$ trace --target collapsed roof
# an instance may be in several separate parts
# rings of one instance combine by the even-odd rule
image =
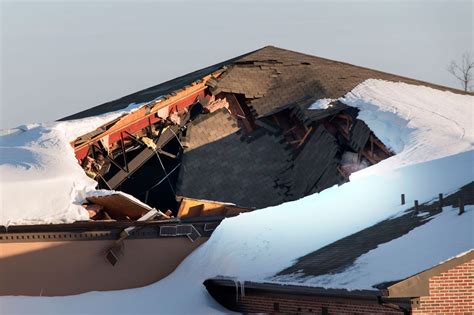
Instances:
[[[7,131],[11,136],[2,137],[3,150],[8,153],[2,167],[10,176],[2,176],[9,185],[1,185],[6,197],[1,204],[12,210],[0,217],[2,224],[62,223],[88,219],[88,214],[80,205],[96,187],[126,192],[164,213],[178,214],[182,196],[198,200],[210,200],[238,204],[241,208],[261,208],[300,198],[334,185],[346,182],[351,173],[381,161],[401,150],[404,141],[392,141],[372,118],[366,117],[355,92],[359,86],[388,94],[384,86],[376,82],[401,81],[410,83],[404,90],[417,84],[446,90],[450,89],[377,71],[273,47],[266,47],[256,51],[192,73],[65,118],[60,122],[31,125]],[[37,202],[32,193],[41,196],[46,184],[58,194]],[[401,96],[391,89],[384,102]],[[410,104],[412,91],[406,91],[404,104]],[[21,168],[28,163],[39,166],[31,170]],[[76,161],[70,156],[70,144],[75,151]],[[30,156],[39,154],[38,147],[42,154],[30,162]],[[28,180],[28,189],[17,184]],[[452,102],[451,98],[443,98],[443,102]],[[381,78],[386,80],[365,80],[369,78]],[[389,164],[399,163],[391,158]],[[443,139],[450,136],[438,134]]]
[[[329,120],[310,121],[308,126],[297,121],[305,120],[300,118],[290,124],[290,133],[293,139],[284,137],[286,132],[282,131],[283,142],[296,141],[287,145],[293,165],[297,159],[302,159],[302,152],[307,151],[309,155],[315,153],[306,150],[310,141],[317,135],[316,131],[320,126],[332,136],[320,136],[324,138],[335,139],[335,148],[349,151],[344,158],[332,158],[328,164],[339,166],[338,174],[349,173],[363,166],[379,154],[379,159],[388,155],[384,143],[394,150],[396,155],[370,168],[363,170],[351,177],[351,183],[338,187],[332,187],[319,194],[315,194],[291,203],[286,203],[272,209],[257,211],[229,220],[225,220],[215,232],[215,240],[206,244],[204,248],[188,259],[176,273],[178,277],[146,289],[152,291],[152,295],[156,296],[157,289],[162,288],[165,295],[176,289],[174,293],[183,295],[183,290],[187,290],[186,295],[191,296],[196,288],[197,295],[204,297],[200,288],[191,284],[200,285],[205,278],[219,274],[233,275],[249,279],[262,275],[273,274],[291,265],[296,257],[300,257],[356,232],[371,226],[410,207],[408,206],[399,207],[400,190],[407,192],[410,200],[417,198],[421,204],[433,198],[440,192],[447,194],[472,181],[472,173],[464,171],[472,165],[472,122],[469,113],[472,108],[472,97],[443,92],[422,86],[376,80],[368,80],[360,84],[338,102],[330,99],[318,100],[310,106],[315,111],[307,111],[304,107],[304,115],[309,115],[313,113]],[[96,162],[104,162],[102,158],[107,157],[103,168],[90,172],[104,188],[108,183],[113,184],[109,179],[116,177],[115,186],[140,192],[143,187],[135,188],[141,185],[149,192],[139,196],[143,200],[157,195],[157,203],[162,211],[164,192],[147,189],[147,180],[153,180],[152,187],[166,187],[170,190],[169,195],[174,197],[171,187],[175,190],[182,184],[178,183],[176,174],[185,172],[183,165],[186,161],[186,156],[195,151],[204,149],[221,140],[215,134],[215,130],[211,130],[203,123],[213,117],[222,115],[226,117],[226,111],[232,112],[235,98],[244,109],[253,99],[246,100],[244,95],[238,93],[218,92],[227,94],[221,98],[217,94],[213,96],[211,86],[206,84],[212,79],[209,75],[184,87],[179,91],[163,96],[155,95],[133,112],[129,112],[119,118],[120,113],[114,114],[113,119],[102,120],[105,124],[92,132],[84,134],[100,125],[96,123],[93,128],[73,133],[75,136],[61,138],[58,134],[51,134],[47,137],[38,137],[37,134],[52,133],[50,128],[32,128],[11,137],[30,142],[32,138],[44,148],[47,139],[46,148],[50,151],[52,142],[66,145],[68,150],[52,150],[51,156],[67,156],[83,177],[87,178],[75,159],[68,141],[72,141],[78,160],[88,162],[86,157],[97,158]],[[52,189],[51,181],[62,176],[68,179],[78,174],[67,171],[57,163],[46,165],[46,171],[57,170],[53,174],[56,178],[49,177],[44,180],[38,180],[30,175],[36,170],[18,169],[27,175],[11,185],[15,190],[12,194],[3,194],[10,200],[14,198],[15,203],[9,202],[10,207],[5,207],[8,211],[19,213],[24,217],[25,209],[29,210],[39,203],[38,209],[34,214],[43,216],[48,211],[60,209],[57,201],[64,191]],[[472,208],[466,208],[466,213],[460,216],[452,211],[444,211],[428,223],[408,233],[409,236],[436,223],[436,229],[432,229],[438,236],[435,241],[440,244],[440,239],[448,239],[448,243],[463,239],[462,246],[473,247],[470,242],[471,229],[468,225],[472,216]],[[268,136],[275,132],[275,124],[283,130],[287,130],[281,119],[293,107],[253,120],[247,118],[247,113],[238,112],[237,118],[233,117],[223,124],[232,131],[237,127],[232,125],[237,121],[238,130],[243,136],[249,127],[250,135],[254,134]],[[191,199],[184,199],[180,203],[178,212],[190,216],[198,216],[210,209],[212,213],[235,213],[241,211],[237,206],[227,210],[227,204]],[[426,213],[422,212],[419,219],[413,212],[408,211],[402,219],[388,221],[394,223],[409,223],[408,229],[415,224],[422,223]],[[96,311],[102,306],[110,303],[91,303],[89,298],[85,304],[82,296],[78,299],[68,299],[69,303],[81,303],[81,307],[88,307]],[[438,247],[428,246],[445,259],[460,252],[458,248],[446,247],[441,252]],[[396,229],[389,229],[386,234],[382,224],[375,229],[380,237],[388,240],[398,236]],[[415,256],[425,264],[432,264],[441,261],[432,253],[421,255],[398,255],[402,256]],[[122,294],[130,294],[129,291],[118,291],[102,295],[105,299],[112,298],[114,303],[127,300],[120,298]],[[107,224],[100,222],[87,222],[69,226],[65,229],[74,229],[78,226],[90,230],[92,226],[102,226]],[[40,157],[44,157],[44,152],[31,150],[29,146],[17,145],[25,143],[16,140],[14,150],[25,150],[26,152],[41,153]],[[453,233],[448,233],[449,238],[445,237],[445,217],[456,217],[450,229]],[[193,129],[208,131],[209,135],[205,135],[202,142],[197,141],[196,137],[192,137]],[[356,119],[364,120],[381,140],[383,144],[377,144],[378,138],[369,133],[366,144],[367,128]],[[392,276],[394,272],[398,272],[400,265],[384,273],[382,280],[400,279]],[[223,185],[212,178],[203,178],[204,182],[218,188]],[[64,127],[73,128],[81,123],[81,121],[68,121],[57,127]],[[213,72],[216,82],[232,65],[224,69],[219,69]],[[10,227],[8,231],[24,232],[38,227]],[[360,134],[359,148],[355,150],[351,140],[356,140],[351,134]],[[368,248],[363,246],[355,246],[352,259]],[[210,150],[206,158],[196,164],[202,166],[202,164],[210,161],[211,154],[216,154],[216,150]],[[55,186],[69,189],[72,185],[65,181],[57,182]],[[73,189],[73,193],[64,193],[68,202],[79,195]],[[385,167],[388,165],[396,165],[401,168],[392,172]],[[127,227],[130,222],[111,222],[118,226]],[[27,197],[19,198],[17,193],[29,190]],[[233,169],[233,164],[222,168],[226,173]],[[161,234],[162,228],[150,231],[156,236]],[[272,115],[279,122],[282,126],[268,120]],[[167,175],[161,172],[160,160],[164,164]],[[65,226],[48,226],[48,229],[59,230]],[[271,154],[267,154],[264,164],[274,158]],[[49,207],[45,201],[54,200],[54,207]],[[208,137],[214,137],[215,141],[210,143],[204,140]],[[255,137],[248,142],[250,145],[262,137]],[[361,112],[347,107],[347,105],[357,106]],[[392,144],[397,141],[401,143],[398,150]],[[218,165],[224,164],[229,160],[217,160]],[[229,263],[222,264],[222,257],[227,257]],[[229,147],[220,145],[220,150],[225,152]],[[241,186],[235,186],[233,192],[240,192]],[[264,174],[258,174],[254,178],[260,180]],[[304,134],[291,132],[295,130],[304,131]],[[370,239],[366,234],[360,238],[365,240]],[[165,223],[176,224],[180,219]],[[17,278],[12,277],[12,282],[18,284]],[[30,185],[33,180],[37,180],[36,186]],[[31,190],[42,193],[34,196]],[[260,150],[260,146],[254,146],[252,150]],[[244,177],[238,180],[250,178],[246,172]],[[24,206],[27,199],[33,202]],[[7,163],[17,166],[10,159]],[[201,230],[207,230],[205,222]],[[292,170],[305,165],[293,166]],[[235,135],[223,132],[224,136]],[[25,164],[31,160],[20,160]],[[31,260],[26,257],[28,267]],[[398,264],[402,257],[393,262]],[[148,247],[142,252],[149,253]],[[55,261],[59,264],[66,265],[61,261]],[[153,270],[159,269],[154,263]],[[261,155],[265,155],[266,150],[262,150]],[[179,231],[175,227],[174,236]],[[379,245],[374,242],[369,247]],[[305,127],[309,129],[314,126],[309,133]],[[324,151],[316,147],[315,151]],[[418,246],[417,250],[427,246]],[[246,233],[241,233],[244,226]],[[257,163],[252,160],[249,165]],[[166,142],[167,148],[161,145]],[[96,182],[89,179],[93,183],[95,188]],[[325,149],[329,146],[325,145],[321,149]],[[138,207],[138,211],[142,212],[142,208]],[[170,178],[171,185],[166,179]],[[141,267],[136,270],[144,271]],[[215,119],[222,123],[222,119]],[[387,130],[384,126],[391,126]],[[355,161],[364,163],[350,163]],[[375,192],[376,196],[368,192]],[[8,230],[2,228],[3,233]],[[142,231],[145,235],[149,231]],[[76,139],[77,134],[82,136]],[[379,282],[370,282],[370,285]],[[108,169],[107,173],[101,171]],[[46,173],[36,172],[40,175]],[[2,189],[7,186],[2,184]],[[416,271],[423,270],[419,267]],[[56,127],[53,131],[59,131]],[[82,164],[85,168],[88,164]],[[306,172],[300,172],[305,176]],[[41,270],[42,274],[48,274]],[[186,235],[191,238],[192,234]],[[116,199],[116,197],[105,199]],[[77,275],[74,271],[70,273]],[[74,220],[78,220],[75,215]],[[186,282],[186,286],[181,285]]]
[[[268,46],[251,53],[217,64],[67,117],[63,120],[83,118],[125,108],[131,104],[146,104],[139,113],[130,114],[77,139],[74,143],[77,158],[84,165],[84,157],[95,158],[97,154],[104,155],[109,160],[106,173],[100,174],[100,187],[125,191],[154,206],[177,210],[176,196],[181,196],[234,203],[246,207],[262,208],[297,199],[347,181],[351,173],[390,157],[394,153],[376,137],[365,123],[357,118],[357,110],[336,100],[362,82],[370,78],[398,81],[441,89],[447,88],[390,74]],[[328,100],[323,106],[317,102]]]

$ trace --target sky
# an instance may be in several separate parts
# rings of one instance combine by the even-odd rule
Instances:
[[[0,128],[9,128],[33,122],[52,121],[120,97],[201,68],[268,45],[272,45],[457,88],[462,86],[445,70],[452,59],[460,59],[463,52],[473,51],[473,1],[189,1],[73,1],[29,2],[0,0],[1,28]]]

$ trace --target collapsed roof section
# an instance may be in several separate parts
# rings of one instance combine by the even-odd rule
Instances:
[[[147,102],[142,108],[117,119],[88,134],[76,139],[73,143],[77,158],[89,175],[97,180],[101,188],[122,190],[155,207],[177,214],[179,207],[179,196],[235,203],[242,206],[261,208],[296,199],[346,181],[351,173],[389,157],[393,154],[371,131],[363,121],[357,119],[358,110],[336,101],[329,101],[327,105],[318,109],[307,109],[310,105],[321,99],[336,99],[344,95],[366,79],[373,78],[439,87],[430,84],[351,65],[268,46],[252,53],[215,65],[74,115],[64,119],[81,118],[123,108],[132,103]]]

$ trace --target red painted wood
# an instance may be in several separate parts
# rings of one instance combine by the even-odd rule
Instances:
[[[152,124],[158,122],[162,118],[157,117],[155,112],[144,116],[132,123],[127,125],[120,129],[110,134],[109,135],[109,147],[121,140],[121,132],[127,132],[134,135],[140,131],[148,126],[151,122]],[[209,95],[206,95],[205,90],[200,90],[188,96],[169,105],[168,104],[170,114],[174,112],[182,110],[190,106],[196,102],[200,99],[209,99]],[[75,150],[75,154],[78,161],[82,161],[86,157],[90,147],[99,141],[95,141],[87,146],[79,148]]]

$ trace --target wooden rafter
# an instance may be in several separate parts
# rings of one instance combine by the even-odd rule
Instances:
[[[169,112],[177,111],[187,107],[198,100],[206,97],[205,91],[207,87],[206,84],[209,79],[220,76],[223,70],[219,70],[185,87],[181,90],[170,94],[161,99],[144,106],[133,112],[105,124],[93,131],[71,142],[71,144],[74,148],[76,155],[79,160],[83,158],[87,153],[87,148],[92,144],[98,141],[102,138],[108,136],[110,145],[121,140],[121,131],[126,131],[133,134],[142,130],[161,120],[161,118],[156,115],[158,111],[167,107],[169,108]]]

